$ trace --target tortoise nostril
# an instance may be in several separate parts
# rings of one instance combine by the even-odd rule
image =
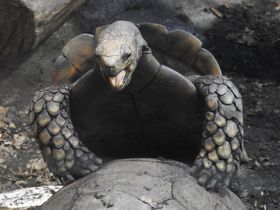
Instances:
[[[100,55],[95,55],[95,59],[99,64],[100,60]]]
[[[107,67],[103,69],[104,74],[109,77],[114,77],[118,75],[118,72],[116,71],[115,70],[113,67]]]

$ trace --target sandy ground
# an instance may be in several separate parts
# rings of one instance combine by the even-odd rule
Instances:
[[[205,45],[217,58],[226,76],[230,76],[239,88],[243,96],[244,104],[245,138],[245,146],[251,160],[242,166],[240,182],[234,184],[231,188],[243,200],[251,205],[253,209],[280,209],[280,124],[280,109],[279,105],[280,85],[280,59],[280,27],[279,23],[280,5],[275,1],[267,1],[263,5],[261,0],[257,0],[254,4],[248,3],[233,7],[222,6],[213,11],[204,11],[214,13],[217,17],[215,24],[210,28],[204,31],[198,30],[183,21],[182,16],[165,19],[164,23],[194,32],[205,41]],[[26,123],[26,112],[28,104],[34,92],[50,84],[49,73],[54,62],[64,44],[72,37],[84,31],[92,30],[93,24],[85,24],[80,25],[79,21],[86,23],[89,17],[85,15],[86,8],[91,6],[86,5],[56,32],[25,62],[19,67],[13,70],[1,67],[0,82],[0,192],[9,191],[24,187],[60,183],[57,179],[47,170],[30,128]],[[147,19],[148,11],[142,11],[140,7],[129,10],[122,15],[126,18],[130,18],[138,9],[140,14]],[[160,17],[150,17],[156,22],[162,22]]]

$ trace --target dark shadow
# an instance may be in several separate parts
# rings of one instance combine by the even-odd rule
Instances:
[[[19,2],[21,1],[9,0],[1,0],[0,3],[0,60],[0,80],[2,80],[9,76],[9,74],[16,70],[23,60],[25,60],[29,55],[30,50],[32,49],[35,35],[35,26],[33,20],[33,13],[24,5]]]
[[[219,62],[224,72],[234,72],[241,75],[252,78],[280,80],[280,27],[279,23],[280,19],[280,11],[275,9],[276,5],[273,1],[268,1],[256,0],[253,5],[243,4],[228,8],[224,6],[217,8],[223,15],[223,18],[219,19],[211,28],[211,29],[205,32],[206,39],[205,46],[207,48],[213,53]]]

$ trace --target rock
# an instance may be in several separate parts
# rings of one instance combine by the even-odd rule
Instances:
[[[18,134],[14,134],[13,139],[13,145],[16,149],[20,149],[22,145],[28,142],[29,140],[28,136],[26,135],[28,134],[22,133]]]
[[[54,192],[58,191],[61,187],[62,186],[43,186],[41,187],[24,188],[10,192],[4,193],[0,193],[0,209],[11,209],[17,208],[26,209],[30,209],[30,207],[34,207],[39,206],[47,200]]]
[[[41,158],[37,159],[39,158],[35,159],[33,159],[29,160],[26,166],[26,169],[29,170],[34,171],[34,170],[39,172],[42,173],[47,167],[47,166],[43,159]]]
[[[4,116],[5,118],[9,110],[9,108],[1,106],[0,107],[0,120],[3,120]]]
[[[79,6],[85,2],[85,0],[50,0],[46,1],[42,0],[31,1],[27,0],[0,0],[0,27],[6,30],[1,30],[0,35],[1,38],[0,43],[0,63],[14,63],[25,57],[27,53],[34,49],[64,22],[70,15],[73,11],[79,8]]]

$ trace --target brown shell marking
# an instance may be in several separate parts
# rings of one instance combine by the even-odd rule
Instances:
[[[198,74],[203,75],[215,75],[217,76],[222,74],[218,63],[212,54],[206,49],[202,48],[202,44],[200,40],[193,35],[187,32],[179,30],[172,31],[168,31],[165,26],[157,24],[148,23],[146,24],[140,24],[139,29],[143,37],[147,42],[149,46],[153,49],[158,50],[167,55],[184,63],[188,66],[194,68]]]
[[[93,67],[94,59],[94,36],[90,34],[82,34],[75,37],[68,42],[63,49],[63,54],[57,58],[55,63],[55,67],[52,73],[52,79],[54,83],[58,83],[63,82],[67,83],[72,82],[76,80],[85,73]]]

